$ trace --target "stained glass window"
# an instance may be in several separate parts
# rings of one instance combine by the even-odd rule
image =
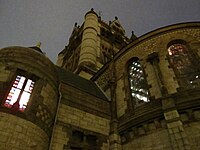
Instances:
[[[181,74],[186,74],[192,72],[193,69],[191,60],[190,59],[190,55],[188,50],[186,46],[187,45],[181,44],[175,44],[171,45],[168,49],[168,51],[170,58],[170,62],[177,71]]]
[[[134,61],[130,64],[129,69],[129,78],[131,90],[131,94],[133,98],[136,102],[136,105],[142,102],[149,102],[148,93],[147,83],[145,79],[143,71],[140,63],[138,62],[140,61]]]
[[[169,62],[171,66],[175,71],[177,78],[181,81],[183,85],[181,86],[189,86],[187,85],[194,87],[199,86],[200,81],[199,77],[200,77],[198,66],[198,62],[197,62],[195,57],[192,51],[189,50],[186,45],[182,42],[178,43],[176,43],[169,46],[168,48]]]
[[[18,102],[19,104],[19,109],[20,111],[24,111],[30,98],[34,85],[34,81],[31,80],[23,76],[20,76],[18,75],[15,80],[5,101],[4,106],[11,108],[12,107],[14,103]]]

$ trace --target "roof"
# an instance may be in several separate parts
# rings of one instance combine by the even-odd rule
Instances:
[[[108,99],[102,91],[93,81],[85,79],[85,78],[78,76],[78,75],[66,70],[64,70],[64,69],[57,66],[56,65],[56,69],[60,80],[61,81],[67,84],[77,88],[77,89],[81,89],[80,90],[88,93],[96,97],[100,98],[104,100],[108,100]]]
[[[38,52],[43,54],[42,50],[38,47],[36,46],[32,46],[34,47],[28,47],[37,51],[38,51]]]

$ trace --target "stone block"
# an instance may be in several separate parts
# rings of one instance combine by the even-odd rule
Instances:
[[[16,125],[15,130],[16,131],[20,133],[22,132],[22,126]]]
[[[161,127],[163,128],[167,128],[167,124],[165,120],[161,120]]]
[[[197,120],[200,120],[200,111],[194,111],[193,115],[195,116],[193,117]]]
[[[183,138],[182,137],[180,133],[179,132],[175,132],[175,134],[174,135],[176,140]]]
[[[134,137],[134,132],[132,131],[130,131],[129,134],[130,139],[133,139]]]
[[[180,126],[182,126],[182,122],[180,121],[174,121],[176,122],[167,123],[167,127],[170,128],[168,129]]]
[[[184,149],[184,144],[182,139],[177,139],[177,145],[178,145],[180,149]]]
[[[8,74],[4,72],[0,72],[0,82],[6,82],[8,80],[9,74]]]
[[[180,132],[182,138],[186,138],[187,136],[185,132]]]
[[[181,114],[180,117],[181,121],[184,122],[190,121],[189,120],[189,118],[187,114],[185,113],[183,114]]]
[[[149,130],[156,130],[156,127],[154,123],[149,123],[148,127],[149,125]]]
[[[138,130],[138,134],[141,135],[145,135],[145,131],[143,127],[139,127]],[[150,128],[151,130],[151,127]]]
[[[173,134],[173,130],[172,129],[168,129],[169,133],[172,134]]]
[[[107,143],[103,143],[101,149],[102,150],[109,150],[109,144]]]
[[[172,128],[171,128],[174,134],[177,133],[179,133],[179,128],[178,127],[174,127]]]
[[[4,133],[1,132],[1,133],[3,136],[0,136],[0,143],[6,143],[8,139],[8,136],[5,136],[4,134]]]
[[[170,98],[171,99],[163,99],[162,102],[162,106],[164,110],[170,109],[175,107],[174,99]]]
[[[168,120],[175,119],[179,117],[179,114],[177,110],[172,110],[174,111],[165,112],[164,115],[166,120]]]
[[[187,137],[183,137],[184,146],[185,145],[190,145],[190,142],[189,142]]]

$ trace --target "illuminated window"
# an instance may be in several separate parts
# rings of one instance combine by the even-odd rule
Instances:
[[[174,70],[178,80],[181,82],[182,86],[190,86],[195,87],[200,85],[200,81],[199,77],[200,77],[198,65],[198,62],[194,54],[191,50],[189,50],[184,41],[178,40],[179,41],[174,41],[174,43],[170,45],[169,46],[168,48],[169,62],[171,66]]]
[[[12,88],[10,90],[4,103],[4,106],[11,108],[14,104],[18,105],[18,110],[22,111],[23,112],[27,106],[27,104],[30,98],[34,85],[34,81],[31,80],[23,76],[20,76],[18,75],[13,83]]]
[[[139,62],[139,61],[136,60],[132,62],[129,67],[129,77],[131,92],[132,98],[136,101],[136,105],[142,102],[149,102],[148,93],[148,86],[146,81],[144,75],[141,65]]]

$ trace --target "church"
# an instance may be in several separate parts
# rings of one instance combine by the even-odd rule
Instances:
[[[200,22],[194,22],[182,23],[160,28],[136,38],[133,31],[130,38],[126,36],[124,29],[117,17],[108,23],[104,22],[98,14],[92,9],[85,14],[85,18],[81,26],[75,23],[69,42],[59,54],[55,64],[44,54],[39,45],[30,47],[11,46],[0,49],[0,149],[3,150],[200,150],[200,145],[200,26]]]

